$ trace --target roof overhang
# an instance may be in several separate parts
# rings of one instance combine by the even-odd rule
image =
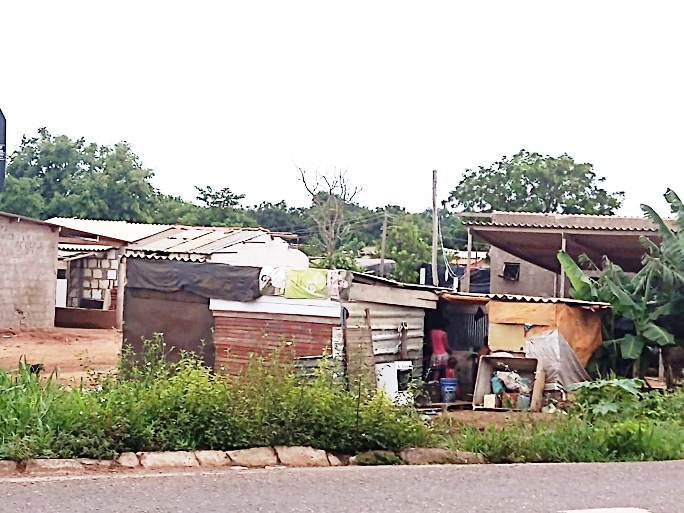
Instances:
[[[557,259],[557,253],[562,249],[564,237],[567,253],[575,260],[584,253],[599,266],[604,255],[627,272],[637,272],[642,268],[641,260],[646,251],[639,238],[645,237],[656,243],[660,240],[657,230],[629,229],[610,230],[606,229],[520,226],[491,223],[482,224],[473,223],[469,225],[472,234],[480,239],[517,257],[556,273],[560,273],[560,265]]]
[[[544,304],[562,304],[574,307],[578,307],[595,311],[597,310],[610,309],[611,305],[608,303],[577,300],[569,298],[549,297],[531,296],[508,294],[484,294],[453,292],[444,292],[439,295],[444,300],[455,303],[478,304],[485,304],[491,301]]]

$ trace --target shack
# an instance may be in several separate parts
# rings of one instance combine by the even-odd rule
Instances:
[[[345,329],[345,348],[347,355],[359,355],[366,358],[367,365],[380,365],[398,361],[411,361],[412,379],[421,379],[423,374],[424,358],[425,321],[427,312],[434,311],[437,307],[439,288],[423,285],[401,283],[391,280],[354,272],[348,299],[340,301],[347,314]]]
[[[449,322],[448,336],[449,346],[463,361],[464,377],[462,385],[465,393],[473,388],[475,375],[469,370],[474,362],[474,353],[478,352],[486,341],[490,351],[501,351],[521,355],[525,352],[526,340],[547,331],[557,330],[568,343],[582,366],[586,366],[592,355],[602,344],[602,336],[600,311],[611,308],[609,304],[581,301],[571,299],[500,294],[484,294],[443,292],[437,314]]]
[[[210,306],[215,322],[216,366],[226,372],[234,372],[244,364],[249,353],[264,354],[285,343],[290,345],[298,357],[311,360],[311,366],[324,353],[343,359],[352,375],[363,372],[373,375],[375,366],[400,361],[408,362],[413,377],[420,378],[423,366],[424,312],[436,309],[438,297],[431,288],[404,284],[359,273],[313,269],[284,271],[273,268],[262,268],[260,283],[271,282],[274,276],[290,274],[298,277],[300,285],[290,293],[283,277],[275,287],[276,292],[268,292],[262,287],[263,296],[249,303],[212,300]]]

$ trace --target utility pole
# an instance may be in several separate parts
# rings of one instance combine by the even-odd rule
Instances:
[[[380,265],[381,269],[380,274],[381,277],[385,277],[385,266],[386,248],[386,244],[388,221],[388,213],[386,209],[385,209],[382,228],[381,241],[381,253],[380,260],[381,258]]]
[[[471,274],[471,266],[472,242],[472,234],[469,226],[467,229],[467,260],[463,288],[463,292],[470,292]]]
[[[433,204],[432,219],[433,223],[432,228],[432,281],[434,286],[438,286],[439,282],[437,262],[438,227],[437,193],[437,170],[433,170],[433,187],[432,196]]]

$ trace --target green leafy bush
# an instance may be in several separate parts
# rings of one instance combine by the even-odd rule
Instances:
[[[178,362],[167,361],[162,339],[145,342],[140,355],[125,354],[117,376],[106,376],[98,379],[93,387],[63,388],[52,378],[42,381],[22,367],[16,376],[0,372],[0,457],[18,459],[33,457],[107,457],[126,451],[220,449],[225,450],[258,446],[285,445],[309,445],[318,448],[349,453],[378,449],[399,450],[405,447],[425,445],[430,431],[413,409],[394,405],[382,393],[371,393],[360,384],[349,390],[335,377],[335,367],[326,358],[311,379],[296,374],[293,362],[279,353],[267,358],[252,358],[241,376],[231,377],[214,374],[192,354],[184,353]]]

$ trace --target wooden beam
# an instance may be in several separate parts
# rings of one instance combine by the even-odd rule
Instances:
[[[423,299],[425,292],[421,291],[415,291],[398,288],[385,287],[355,283],[351,284],[349,301],[362,301],[367,302],[427,309],[435,309],[437,304],[438,298],[437,294],[431,292],[431,299]]]

